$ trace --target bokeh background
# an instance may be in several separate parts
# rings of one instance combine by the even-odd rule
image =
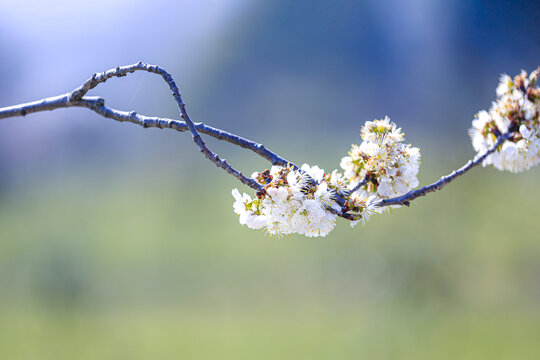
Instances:
[[[540,169],[516,176],[489,168],[475,170],[438,193],[415,201],[410,208],[379,216],[366,226],[352,229],[342,220],[328,237],[312,239],[296,236],[276,238],[240,226],[232,208],[231,188],[241,185],[200,156],[188,134],[117,123],[83,109],[66,109],[0,121],[0,359],[396,359],[540,359]],[[422,151],[421,184],[427,184],[474,155],[466,131],[475,113],[490,106],[500,74],[534,70],[540,63],[540,4],[536,1],[323,0],[301,1],[274,0],[90,1],[3,0],[0,4],[0,107],[68,92],[97,71],[142,60],[163,66],[175,76],[193,118],[261,142],[297,163],[317,164],[331,172],[352,143],[359,143],[359,131],[364,121],[389,115]],[[146,114],[178,118],[175,104],[159,77],[138,73],[95,88],[91,94],[105,96],[109,105]],[[268,165],[251,154],[210,139],[207,143],[248,174]]]

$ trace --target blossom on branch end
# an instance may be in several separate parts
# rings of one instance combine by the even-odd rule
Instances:
[[[515,173],[522,172],[540,163],[540,88],[536,86],[540,68],[529,74],[524,71],[513,78],[507,75],[502,75],[496,91],[497,97],[488,111],[480,111],[472,122],[472,128],[468,129],[474,148],[479,154],[483,153],[497,142],[498,138],[501,134],[510,133],[509,138],[482,162],[484,166],[492,164],[499,170],[505,170]]]

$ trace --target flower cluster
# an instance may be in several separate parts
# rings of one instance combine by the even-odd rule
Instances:
[[[283,235],[296,233],[305,235],[309,237],[320,236],[326,236],[334,227],[336,223],[336,213],[343,209],[336,201],[339,189],[332,182],[332,175],[325,175],[324,170],[316,166],[310,166],[305,164],[299,169],[289,167],[274,166],[269,170],[253,174],[252,177],[263,186],[254,199],[244,193],[242,196],[236,188],[231,192],[235,199],[234,210],[240,217],[240,223],[254,229],[265,229],[271,235]],[[373,204],[365,199],[354,205],[355,214],[365,222],[372,212]]]
[[[375,213],[381,213],[383,208],[377,205],[380,200],[402,195],[418,185],[417,175],[420,162],[420,154],[419,149],[403,143],[404,135],[398,127],[387,118],[366,122],[361,131],[362,142],[360,146],[352,145],[349,155],[341,160],[342,173],[335,170],[331,173],[325,173],[323,169],[305,164],[299,169],[291,165],[284,167],[275,165],[269,170],[253,173],[252,177],[262,186],[253,199],[247,194],[241,195],[237,188],[231,192],[235,199],[234,210],[240,217],[239,222],[253,229],[264,229],[271,235],[283,235],[296,233],[308,236],[325,236],[335,227],[337,214],[351,220],[351,227],[361,221],[364,225]]]
[[[484,153],[497,142],[499,136],[510,131],[510,137],[494,152],[483,161],[484,166],[492,164],[499,170],[505,170],[517,173],[528,169],[540,162],[540,89],[536,85],[540,67],[529,75],[524,71],[513,78],[507,75],[502,75],[496,91],[497,97],[488,111],[480,111],[472,122],[472,127],[469,132],[474,149],[480,154]]]
[[[384,199],[402,195],[419,185],[417,177],[420,163],[420,153],[419,149],[408,144],[404,144],[404,134],[387,116],[385,119],[366,122],[361,131],[362,142],[359,146],[353,144],[348,156],[342,158],[340,165],[344,172],[344,176],[352,188],[365,179],[366,183],[360,188],[369,194],[375,195],[377,199]]]

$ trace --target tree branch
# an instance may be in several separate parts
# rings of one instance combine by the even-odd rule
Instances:
[[[426,194],[440,190],[445,186],[457,178],[483,162],[485,158],[495,151],[511,136],[511,132],[508,132],[499,136],[495,144],[487,150],[484,154],[477,156],[472,160],[470,160],[460,168],[447,175],[442,177],[436,182],[416,190],[411,191],[404,195],[393,198],[381,200],[376,205],[380,207],[395,205],[404,205],[409,206],[411,201]]]
[[[363,186],[367,184],[371,179],[367,174],[362,180],[355,185],[352,189],[347,191],[347,195],[349,196],[358,190]]]
[[[271,151],[263,145],[223,130],[211,127],[201,123],[194,123],[189,116],[177,87],[171,75],[161,67],[141,62],[126,66],[120,66],[101,73],[95,73],[79,87],[68,93],[32,102],[0,108],[0,119],[26,115],[32,113],[63,108],[76,107],[87,108],[104,117],[113,119],[120,122],[130,122],[146,128],[153,127],[162,129],[167,128],[183,132],[190,130],[193,140],[205,157],[246,185],[257,191],[261,190],[262,186],[252,179],[245,176],[208,148],[199,133],[202,133],[252,151],[275,165],[290,166],[296,170],[303,172],[298,166]],[[178,120],[140,115],[134,111],[128,112],[107,107],[102,97],[85,96],[90,90],[114,77],[122,77],[136,71],[144,71],[160,75],[167,83],[178,107],[182,120]],[[381,200],[375,205],[381,207],[395,205],[410,205],[410,201],[431,192],[439,190],[480,163],[510,137],[510,133],[506,133],[498,138],[496,143],[482,155],[467,162],[464,166],[441,178],[437,182],[395,198]],[[347,197],[369,182],[370,178],[366,176],[352,189],[341,195],[336,195],[336,202],[342,207],[341,211],[329,208],[330,212],[349,220],[358,220],[360,215],[346,213],[344,205]]]

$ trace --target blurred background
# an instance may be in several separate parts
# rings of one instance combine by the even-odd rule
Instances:
[[[166,358],[209,359],[538,359],[540,355],[540,195],[538,167],[518,176],[488,168],[477,169],[436,194],[415,201],[411,207],[377,217],[365,227],[350,228],[343,220],[327,238],[273,237],[240,226],[232,208],[231,188],[249,190],[202,158],[187,134],[117,123],[83,109],[66,109],[0,121],[0,359],[157,359]],[[268,0],[90,1],[3,0],[0,7],[0,107],[70,92],[95,72],[141,60],[163,66],[176,78],[192,118],[261,142],[296,163],[311,163],[333,171],[352,143],[360,142],[359,132],[364,121],[390,116],[405,131],[407,140],[422,150],[421,184],[426,184],[459,166],[474,155],[466,132],[475,113],[490,106],[500,74],[534,70],[540,63],[540,4],[536,1],[321,0],[305,1]],[[90,94],[105,96],[108,106],[178,119],[175,103],[160,78],[139,72],[96,88]],[[246,173],[268,167],[264,160],[208,138],[209,145]]]

